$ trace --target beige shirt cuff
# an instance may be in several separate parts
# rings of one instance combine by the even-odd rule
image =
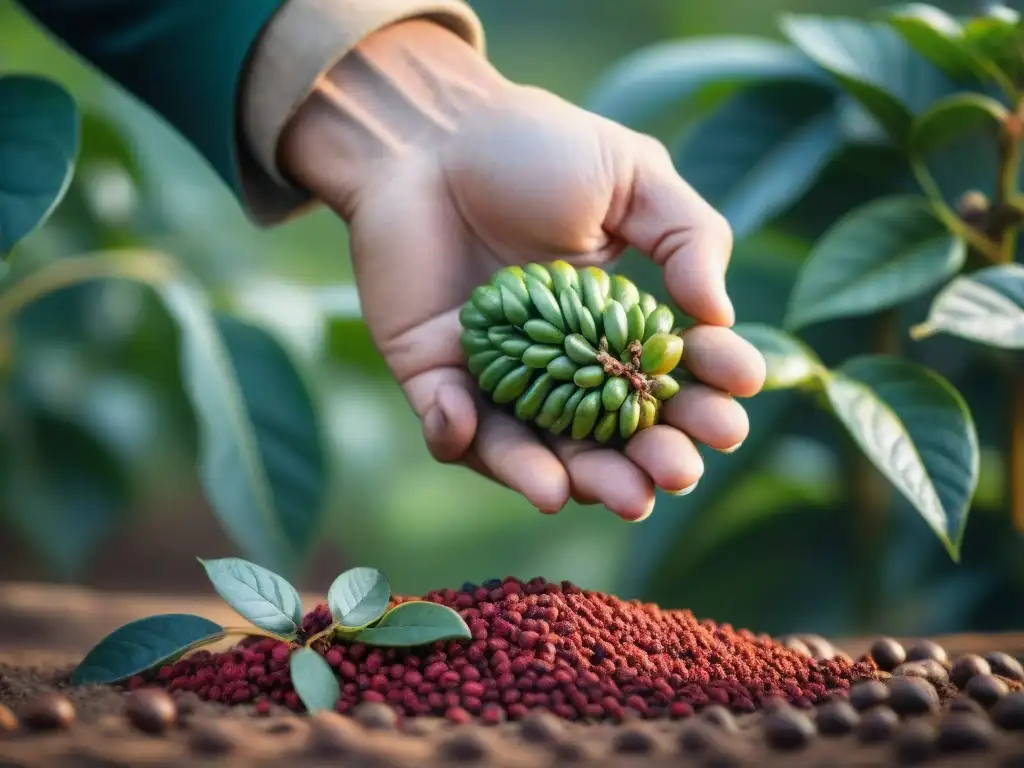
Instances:
[[[429,18],[445,26],[484,53],[484,35],[479,19],[464,0],[288,0],[269,23],[253,51],[240,96],[241,132],[247,151],[239,152],[243,201],[255,222],[265,226],[276,224],[304,210],[314,203],[307,191],[296,187],[283,177],[277,164],[278,141],[285,126],[312,92],[317,81],[365,37],[393,23],[413,18]]]

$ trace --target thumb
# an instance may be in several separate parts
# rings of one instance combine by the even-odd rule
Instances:
[[[442,368],[426,372],[406,383],[406,391],[415,410],[422,415],[424,438],[430,452],[438,462],[451,463],[462,460],[472,444],[477,430],[478,414],[474,397],[463,372],[453,368]]]
[[[735,312],[726,290],[725,276],[732,248],[732,231],[724,218],[675,172],[669,153],[661,143],[646,136],[634,134],[635,148],[624,160],[618,197],[612,204],[613,219],[605,223],[606,229],[642,252],[663,269],[665,285],[670,296],[684,311],[699,322],[730,327],[735,321]]]

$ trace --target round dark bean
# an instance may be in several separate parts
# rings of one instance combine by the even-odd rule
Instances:
[[[992,671],[988,662],[983,658],[975,654],[965,654],[954,661],[949,673],[950,680],[958,687],[963,689],[971,678],[980,675],[987,675]]]
[[[991,652],[985,657],[990,666],[993,673],[1012,680],[1020,681],[1024,681],[1024,666],[1015,658],[1004,652]]]
[[[619,729],[615,734],[612,740],[612,750],[616,753],[621,754],[648,755],[659,751],[659,742],[655,734],[648,728],[638,725],[630,725]]]
[[[920,715],[936,711],[939,707],[939,697],[933,685],[923,678],[907,676],[909,677],[894,677],[889,681],[890,697],[890,704],[895,711],[902,715]]]
[[[76,712],[74,706],[66,696],[56,693],[41,694],[29,703],[21,718],[23,724],[30,729],[37,730],[50,730],[65,729],[71,726],[76,721]]]
[[[320,711],[308,718],[310,726],[307,748],[310,752],[325,757],[332,757],[346,755],[357,751],[362,735],[354,721],[331,711]]]
[[[1018,692],[1007,693],[993,706],[990,712],[991,719],[1000,727],[1007,730],[1018,731],[1024,730],[1024,692]]]
[[[165,691],[158,689],[140,689],[129,694],[125,702],[125,714],[128,720],[139,730],[154,735],[162,734],[175,725],[178,717],[178,708],[172,697]]]
[[[887,703],[890,695],[888,686],[877,680],[871,680],[859,683],[851,687],[849,695],[849,700],[852,706],[859,711],[863,712],[877,706]]]
[[[698,720],[692,720],[685,723],[678,733],[678,742],[679,748],[682,752],[692,754],[702,754],[713,748],[716,743],[716,733],[717,727]]]
[[[982,675],[971,678],[964,690],[969,696],[985,707],[990,707],[1010,691],[1007,684],[1001,679],[993,675]]]
[[[891,671],[906,661],[907,654],[902,644],[892,638],[884,637],[876,640],[871,646],[869,654],[879,668],[884,671]]]
[[[891,672],[894,677],[904,677],[911,676],[926,679],[934,685],[941,685],[948,682],[948,674],[943,666],[934,660],[928,659],[906,662]]]
[[[976,701],[963,694],[949,703],[949,710],[952,712],[958,712],[979,715],[985,715],[985,708]]]
[[[715,726],[728,733],[732,733],[738,731],[738,726],[734,717],[728,709],[720,705],[710,705],[703,710],[700,714],[700,718],[706,722]]]
[[[227,729],[224,724],[213,720],[195,722],[189,732],[189,745],[192,750],[198,753],[214,755],[229,753],[237,747],[237,740],[234,734]]]
[[[799,638],[809,650],[812,657],[816,660],[830,660],[834,658],[837,652],[834,646],[828,640],[818,635],[810,634],[798,635]]]
[[[454,762],[480,762],[488,760],[494,752],[493,746],[491,742],[482,731],[471,729],[460,729],[440,742],[438,746],[438,755],[444,759]]]
[[[984,750],[991,747],[995,738],[995,731],[987,718],[963,713],[950,713],[940,724],[938,738],[938,745],[940,750],[950,753],[974,752]]]
[[[780,708],[763,716],[762,727],[765,738],[769,745],[779,750],[794,750],[803,748],[814,736],[816,732],[815,726],[811,719],[801,712],[791,708]]]
[[[857,730],[858,740],[864,743],[876,743],[889,740],[899,725],[899,717],[894,710],[888,707],[876,707],[862,715]]]
[[[894,740],[895,751],[898,761],[903,764],[917,764],[925,762],[933,755],[936,750],[937,735],[934,726],[923,720],[915,719],[904,724],[897,733]]]
[[[541,744],[561,741],[564,734],[564,724],[553,714],[546,711],[533,711],[526,715],[519,723],[520,736],[526,741]]]
[[[907,649],[907,661],[919,661],[931,659],[943,664],[948,663],[948,656],[944,648],[936,642],[929,640],[923,640],[916,643]]]
[[[360,703],[355,709],[353,715],[357,722],[367,729],[374,730],[393,730],[397,724],[397,715],[391,707],[382,702],[366,702]]]
[[[827,735],[844,735],[853,731],[856,727],[860,718],[857,710],[847,701],[836,699],[819,707],[816,719],[817,728],[820,733]]]

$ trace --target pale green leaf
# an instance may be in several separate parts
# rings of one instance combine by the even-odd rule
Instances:
[[[225,558],[214,560],[200,560],[216,592],[238,613],[255,626],[266,631],[286,636],[295,634],[302,623],[302,608],[301,599],[295,588],[284,578],[262,567],[238,558]]]

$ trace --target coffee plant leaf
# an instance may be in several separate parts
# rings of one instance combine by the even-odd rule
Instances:
[[[993,98],[977,93],[960,93],[939,100],[915,120],[909,141],[909,150],[914,157],[923,157],[944,148],[957,139],[980,130],[990,130],[993,142],[1002,122],[1008,115],[1006,107]]]
[[[443,605],[427,601],[414,601],[398,605],[387,612],[375,626],[360,631],[356,636],[357,642],[380,647],[413,647],[427,645],[440,640],[468,640],[472,637],[468,626],[457,612]]]
[[[977,56],[992,62],[998,68],[1012,81],[1017,81],[1024,72],[1024,29],[1019,12],[1002,4],[994,6],[991,10],[970,19],[965,23],[962,38],[963,45]]]
[[[768,83],[737,91],[692,130],[673,154],[679,171],[696,190],[726,217],[737,240],[747,236],[786,209],[812,186],[822,169],[842,148],[841,126],[835,104],[835,90],[817,83]]]
[[[973,495],[978,483],[980,458],[977,433],[969,408],[961,395],[950,383],[933,371],[908,361],[889,356],[862,356],[851,359],[829,374],[824,391],[834,413],[872,463],[914,507],[939,538],[953,560],[957,562]]]
[[[391,594],[389,582],[384,574],[372,568],[360,567],[345,571],[335,579],[328,592],[328,602],[333,620],[344,630],[359,629],[366,627],[381,618],[388,608]]]
[[[214,560],[200,560],[215,590],[238,614],[258,628],[284,636],[294,635],[302,624],[302,608],[301,599],[295,588],[284,578],[256,564],[237,558],[225,558]]]
[[[815,352],[802,341],[783,330],[766,324],[752,323],[746,324],[742,323],[734,326],[735,332],[756,347],[766,361],[767,374],[763,391],[799,388],[817,388],[827,370]]]
[[[586,101],[588,109],[611,119],[634,126],[654,118],[679,103],[697,96],[708,87],[729,84],[736,86],[776,80],[810,80],[827,84],[827,77],[818,66],[786,44],[755,37],[721,37],[713,39],[673,41],[650,46],[624,59],[599,80]]]
[[[79,119],[75,102],[68,93],[55,82],[34,76],[11,75],[0,77],[0,256],[9,253],[15,244],[44,222],[59,203],[67,189],[74,171],[74,161],[78,148]]]
[[[131,622],[114,631],[93,647],[73,672],[71,680],[74,685],[97,685],[117,683],[171,661],[195,647],[217,640],[224,635],[224,627],[203,617],[187,614],[160,614]]]
[[[784,14],[781,23],[783,34],[799,49],[834,77],[867,110],[898,144],[903,144],[908,137],[914,115],[920,113],[938,99],[954,91],[956,86],[943,72],[920,55],[893,29],[884,23],[844,18],[828,18],[810,15]]]
[[[325,658],[311,648],[301,648],[290,654],[289,671],[291,681],[296,693],[310,715],[320,711],[333,711],[342,692],[338,680]]]
[[[991,65],[965,46],[963,40],[964,28],[958,20],[940,8],[922,3],[910,3],[887,11],[886,20],[906,41],[918,53],[958,82],[969,80],[987,80],[991,75]]]
[[[828,230],[816,244],[802,270],[790,298],[785,327],[791,331],[826,320],[870,314],[896,305],[927,292],[958,273],[967,257],[965,243],[949,234],[926,199],[914,196],[893,196],[871,202],[849,213]]]
[[[1024,266],[1016,263],[988,267],[971,274],[957,277],[938,293],[932,304],[926,321],[911,328],[911,336],[919,340],[941,333],[957,336],[979,344],[1008,349],[1024,349]]]

